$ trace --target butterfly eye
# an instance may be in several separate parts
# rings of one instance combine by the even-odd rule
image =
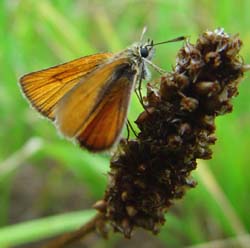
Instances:
[[[148,56],[149,52],[147,48],[145,47],[141,47],[140,49],[140,53],[142,57],[146,58]]]

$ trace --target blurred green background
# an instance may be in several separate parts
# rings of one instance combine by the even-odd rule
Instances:
[[[0,247],[35,247],[36,242],[68,230],[73,230],[93,216],[92,204],[102,197],[106,184],[110,154],[90,154],[60,137],[52,124],[32,110],[21,94],[17,83],[20,76],[26,73],[48,67],[96,52],[106,51],[117,52],[139,39],[143,26],[147,25],[148,29],[146,36],[157,42],[188,34],[194,43],[200,32],[222,26],[230,34],[239,33],[244,45],[241,54],[246,63],[250,63],[250,0],[222,0],[218,1],[200,0],[152,0],[148,1],[136,0],[105,1],[61,0],[48,1],[16,0],[0,0],[0,143]],[[250,93],[249,74],[247,74],[239,88],[240,94],[234,101],[234,113],[217,118],[218,141],[213,148],[214,152],[213,159],[204,163],[200,163],[198,170],[192,173],[199,183],[195,189],[188,191],[186,197],[175,204],[166,216],[167,220],[159,236],[154,236],[142,230],[137,230],[132,240],[126,241],[118,234],[112,235],[107,242],[95,236],[76,246],[97,248],[108,247],[194,247],[249,247],[250,211],[249,149],[250,145]],[[154,63],[168,70],[174,65],[176,52],[181,46],[181,42],[157,47]],[[141,108],[134,96],[129,116],[130,121],[134,121]],[[223,246],[215,246],[215,241]]]

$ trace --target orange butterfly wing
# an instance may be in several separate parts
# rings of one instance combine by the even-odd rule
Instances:
[[[95,111],[94,117],[88,119],[80,133],[78,134],[77,139],[81,145],[93,151],[98,151],[105,150],[111,147],[119,137],[127,117],[127,112],[129,104],[131,92],[132,84],[127,77],[122,77],[116,81],[114,86],[106,95],[102,102]]]
[[[97,68],[99,65],[112,56],[112,53],[102,53],[83,57],[63,64],[43,70],[31,73],[23,76],[20,80],[21,87],[24,93],[34,107],[42,114],[52,120],[55,118],[54,111],[57,104],[64,96],[68,92],[87,74]]]
[[[105,150],[111,147],[119,137],[126,118],[131,92],[135,83],[137,74],[136,70],[132,70],[130,63],[127,58],[119,58],[101,67],[97,70],[85,77],[83,81],[71,90],[59,104],[56,110],[56,123],[59,129],[65,136],[74,137],[79,141],[80,145],[85,147],[92,151],[98,151]]]

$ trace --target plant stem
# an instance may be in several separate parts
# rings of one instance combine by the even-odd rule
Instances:
[[[59,248],[68,247],[66,246],[72,244],[77,241],[78,241],[83,238],[88,234],[95,231],[99,225],[99,223],[105,221],[105,217],[104,215],[105,214],[99,213],[95,216],[89,221],[77,230],[72,232],[63,234],[59,236],[51,241],[48,242],[40,248]]]

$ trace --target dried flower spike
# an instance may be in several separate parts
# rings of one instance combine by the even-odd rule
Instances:
[[[242,44],[237,35],[233,36],[228,35],[221,29],[204,32],[193,46],[188,40],[178,53],[174,71],[161,77],[158,88],[148,84],[147,89],[147,95],[144,100],[147,110],[140,114],[136,122],[140,130],[137,140],[123,141],[119,153],[114,156],[111,162],[110,182],[104,198],[106,212],[105,215],[116,231],[122,232],[125,237],[130,237],[134,227],[142,227],[155,233],[159,232],[161,226],[165,221],[164,215],[175,199],[182,197],[187,189],[195,187],[196,183],[189,174],[195,169],[197,159],[210,159],[212,155],[211,145],[216,142],[214,121],[215,117],[232,111],[231,99],[238,94],[237,86],[245,70],[246,66],[238,55]]]

